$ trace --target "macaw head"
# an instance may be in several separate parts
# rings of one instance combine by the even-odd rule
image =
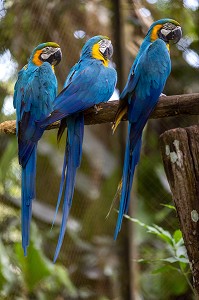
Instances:
[[[47,62],[51,64],[53,66],[57,65],[61,61],[62,55],[62,53],[59,45],[53,42],[47,42],[39,45],[34,49],[29,60],[37,66],[39,66],[43,64],[43,62]]]
[[[85,44],[82,49],[81,56],[81,58],[93,58],[102,61],[102,63],[106,66],[108,66],[108,62],[112,56],[113,54],[113,47],[111,41],[107,36],[103,36],[99,35],[100,36],[95,36],[89,39]]]
[[[150,41],[153,42],[159,38],[168,43],[172,40],[175,44],[176,43],[181,39],[182,35],[182,30],[180,24],[176,21],[172,19],[162,19],[155,22],[150,26],[147,36],[151,37],[150,38]]]

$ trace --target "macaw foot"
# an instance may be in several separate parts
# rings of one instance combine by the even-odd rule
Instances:
[[[162,93],[161,92],[160,97],[164,96],[168,96],[167,95]]]
[[[101,105],[99,103],[98,105],[94,105],[94,107],[93,107],[95,111],[95,114],[98,114],[99,111],[103,109]]]

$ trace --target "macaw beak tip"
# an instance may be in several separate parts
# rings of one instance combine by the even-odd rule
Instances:
[[[182,28],[179,26],[177,26],[173,33],[174,34],[174,38],[173,39],[175,43],[178,43],[179,41],[182,37]]]
[[[182,30],[181,26],[177,26],[176,28],[169,33],[166,37],[167,39],[174,42],[175,44],[179,42],[179,41],[182,37]]]
[[[62,53],[60,48],[55,52],[54,57],[53,65],[55,66],[59,64],[62,58]]]
[[[109,46],[110,47],[107,47],[104,53],[104,57],[109,60],[110,60],[113,54],[113,47],[111,43]]]

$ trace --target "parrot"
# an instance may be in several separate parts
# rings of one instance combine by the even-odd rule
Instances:
[[[52,104],[57,94],[57,80],[54,72],[54,68],[61,60],[62,55],[60,46],[56,43],[52,42],[47,42],[39,45],[32,52],[27,64],[19,71],[17,80],[14,88],[13,105],[16,110],[16,132],[18,139],[18,159],[22,169],[21,184],[21,217],[22,239],[22,246],[25,256],[27,256],[27,248],[29,244],[30,226],[32,214],[32,201],[35,197],[36,189],[35,179],[36,179],[36,159],[37,144],[44,131],[37,125],[37,121],[43,120],[54,109]]]
[[[114,234],[114,240],[116,240],[122,224],[123,217],[128,211],[130,199],[130,194],[135,170],[140,158],[142,139],[142,133],[146,123],[154,109],[163,90],[167,79],[171,71],[170,48],[169,50],[170,42],[177,43],[182,36],[182,30],[180,25],[177,21],[167,18],[156,21],[149,28],[148,32],[141,45],[138,53],[130,70],[126,84],[120,96],[119,105],[115,116],[115,120],[112,128],[114,133],[123,116],[127,113],[128,124],[128,128],[126,145],[123,169],[122,179],[118,187],[120,194],[119,211]]]
[[[67,134],[65,152],[60,187],[55,215],[57,213],[62,197],[64,187],[65,187],[63,199],[63,211],[61,227],[57,245],[54,257],[54,262],[56,261],[59,254],[65,233],[67,220],[72,203],[74,191],[76,172],[81,163],[84,128],[84,118],[83,111],[102,102],[105,102],[109,100],[113,93],[117,82],[117,74],[115,69],[111,66],[110,62],[113,52],[113,47],[110,39],[105,36],[98,35],[91,38],[86,42],[82,49],[79,61],[73,66],[69,73],[65,83],[65,87],[62,92],[58,95],[54,102],[53,111],[50,116],[40,123],[41,128],[45,127],[50,124],[56,121],[61,120],[60,126],[58,132],[58,141],[59,141],[67,125]]]

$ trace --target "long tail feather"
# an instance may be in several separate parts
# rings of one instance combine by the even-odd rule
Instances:
[[[76,172],[78,167],[80,166],[82,154],[82,149],[84,126],[84,119],[83,114],[77,114],[67,118],[67,123],[68,133],[66,145],[64,162],[62,171],[62,175],[59,194],[57,206],[60,204],[64,186],[65,183],[64,199],[62,218],[62,222],[58,242],[54,257],[54,262],[56,261],[60,251],[62,244],[66,228],[66,225],[70,209],[71,208],[74,191],[75,183]],[[67,172],[65,171],[67,166]],[[58,206],[56,210],[57,213]]]
[[[64,185],[65,181],[66,173],[67,162],[68,156],[65,152],[63,167],[62,170],[62,174],[61,179],[59,192],[58,197],[56,208],[52,224],[51,229],[53,228],[56,218],[59,208],[61,201]]]
[[[61,120],[57,136],[57,139],[58,145],[60,141],[63,134],[65,130],[67,125],[66,120],[66,118],[65,118]]]
[[[24,252],[25,257],[27,254],[27,248],[29,244],[30,222],[31,222],[32,212],[32,201],[35,197],[35,193],[36,187],[35,188],[36,170],[36,155],[37,145],[35,145],[31,154],[24,168],[23,166],[22,169],[22,213],[21,217],[22,221],[22,245]]]
[[[123,215],[128,212],[128,210],[130,199],[130,195],[134,174],[136,165],[138,164],[140,158],[141,144],[141,137],[138,139],[135,146],[132,143],[131,138],[133,127],[132,129],[132,124],[129,124],[128,135],[128,141],[126,147],[124,162],[123,174],[122,181],[122,189],[121,193],[120,202],[119,213],[116,226],[114,236],[115,241],[121,228],[122,221],[123,219]]]

